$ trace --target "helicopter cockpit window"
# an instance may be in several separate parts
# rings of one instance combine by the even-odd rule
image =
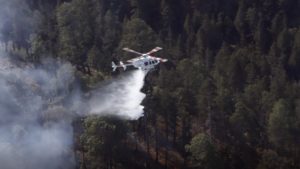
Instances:
[[[144,62],[144,65],[147,66],[148,64],[148,62]]]

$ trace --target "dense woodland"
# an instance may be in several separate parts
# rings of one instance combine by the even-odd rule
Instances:
[[[7,51],[14,54],[18,53],[24,61],[38,63],[45,57],[60,58],[69,61],[76,66],[86,91],[91,84],[115,75],[111,73],[111,61],[125,60],[133,56],[120,50],[126,46],[144,52],[161,45],[164,50],[156,55],[169,59],[168,63],[162,65],[147,75],[143,92],[147,95],[143,102],[146,114],[138,120],[126,121],[111,117],[91,117],[81,118],[74,121],[75,143],[74,151],[76,155],[78,169],[189,168],[214,169],[277,169],[300,168],[300,11],[300,0],[143,0],[25,0],[16,5],[17,10],[13,12],[6,9],[0,9],[4,15],[0,38]],[[6,1],[3,3],[12,3],[15,1]]]

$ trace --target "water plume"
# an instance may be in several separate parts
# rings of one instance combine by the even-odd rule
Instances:
[[[92,91],[92,95],[91,99],[89,103],[91,108],[90,113],[100,115],[112,115],[122,117],[128,119],[137,119],[143,115],[143,107],[141,103],[145,96],[145,94],[140,91],[144,84],[144,79],[147,72],[140,70],[134,70],[125,73],[121,75],[116,79],[111,80],[110,82],[106,82],[106,84],[102,84],[97,90]]]

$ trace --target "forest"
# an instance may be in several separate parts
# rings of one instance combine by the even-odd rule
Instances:
[[[115,117],[93,116],[76,118],[72,123],[74,130],[74,149],[77,169],[161,169],[291,169],[300,168],[300,11],[300,0],[115,0],[19,0],[6,1],[2,0],[0,8],[0,35],[1,45],[9,53],[23,62],[38,64],[46,57],[68,61],[76,67],[76,75],[80,81],[83,90],[87,91],[95,84],[122,73],[122,71],[112,73],[111,62],[129,59],[133,56],[122,51],[122,47],[129,47],[145,53],[156,46],[160,46],[164,49],[156,54],[160,57],[167,58],[168,62],[160,65],[146,76],[142,91],[146,96],[142,103],[144,107],[144,116],[136,120],[124,120]],[[13,11],[3,6],[15,6]]]

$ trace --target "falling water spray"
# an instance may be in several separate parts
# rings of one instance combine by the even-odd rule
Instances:
[[[145,94],[140,91],[144,84],[144,79],[147,72],[140,70],[135,70],[122,74],[118,79],[114,79],[110,82],[93,91],[92,92],[92,97],[89,103],[91,108],[90,112],[91,114],[106,115],[112,115],[122,117],[128,119],[137,119],[143,115],[143,107],[141,103],[145,96]]]

